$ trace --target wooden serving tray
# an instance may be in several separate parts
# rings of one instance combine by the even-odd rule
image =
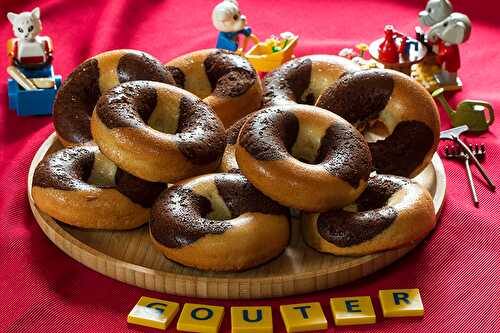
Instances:
[[[31,187],[34,170],[42,158],[48,153],[63,148],[53,133],[41,146],[34,157],[29,171],[28,184],[28,197],[33,214],[42,230],[52,242],[68,255],[88,267],[107,276],[123,282],[159,292],[193,297],[235,299],[267,298],[306,293],[333,287],[355,280],[374,272],[390,264],[410,251],[416,244],[403,248],[360,257],[343,257],[320,253],[308,247],[302,240],[298,221],[294,221],[290,245],[281,256],[257,268],[238,273],[221,273],[207,272],[189,268],[172,262],[156,251],[149,239],[146,226],[130,231],[116,231],[84,230],[58,222],[38,210],[33,201],[31,194]],[[446,181],[443,165],[437,153],[433,158],[431,164],[415,179],[427,188],[433,196],[436,211],[439,215],[444,200]]]

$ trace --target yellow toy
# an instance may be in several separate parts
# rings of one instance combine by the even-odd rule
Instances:
[[[212,333],[216,333],[219,331],[224,315],[224,308],[225,307],[199,304],[185,303],[177,323],[177,330],[182,331],[191,332]]]
[[[395,317],[420,317],[424,315],[424,309],[418,288],[416,289],[394,289],[392,290],[379,290],[379,297],[384,317],[388,318]]]
[[[231,333],[273,333],[272,308],[269,306],[242,306],[240,307],[231,307]]]
[[[179,309],[179,304],[174,302],[170,302],[159,299],[142,296],[129,314],[127,318],[128,323],[165,330],[170,324],[176,315]]]
[[[370,296],[356,296],[354,297],[350,297],[334,298],[330,299],[331,308],[335,323],[338,326],[366,324],[374,324],[376,321],[376,317]]]
[[[282,33],[279,38],[273,36],[262,42],[253,34],[247,38],[246,37],[242,48],[238,50],[239,53],[244,55],[252,64],[257,71],[262,72],[270,72],[277,68],[281,65],[294,57],[293,51],[297,45],[299,37],[291,33],[287,32],[288,33]],[[248,39],[252,40],[254,44],[250,50],[243,54],[248,42]]]
[[[314,331],[327,329],[328,323],[319,302],[313,302],[311,303],[281,305],[280,310],[286,329],[288,333]]]

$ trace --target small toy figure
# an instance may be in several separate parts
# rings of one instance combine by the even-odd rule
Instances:
[[[380,61],[388,63],[397,63],[399,60],[399,49],[396,43],[395,39],[395,35],[393,26],[387,25],[384,29],[384,36],[385,34],[384,40],[380,44],[378,48],[378,53]]]
[[[434,75],[435,79],[440,86],[460,86],[457,76],[458,69],[460,68],[460,58],[458,45],[464,43],[469,39],[471,31],[471,23],[468,17],[462,13],[452,12],[452,4],[447,0],[429,0],[424,11],[419,13],[419,21],[423,24],[431,27],[427,34],[427,41],[436,55],[435,60],[436,64],[441,66],[441,71]]]
[[[7,45],[7,53],[12,65],[6,69],[10,76],[8,83],[9,109],[16,109],[17,114],[22,116],[33,115],[47,115],[52,113],[52,105],[57,90],[61,84],[61,76],[54,74],[52,63],[53,48],[51,39],[46,36],[39,36],[42,29],[40,18],[40,8],[35,8],[30,12],[14,13],[10,12],[6,15],[12,26],[15,37],[8,40]]]
[[[476,100],[464,100],[457,105],[456,110],[453,110],[443,95],[444,91],[443,87],[432,92],[432,96],[438,99],[449,116],[451,120],[453,127],[457,127],[463,125],[467,125],[470,131],[480,132],[488,130],[489,126],[494,122],[494,111],[492,105],[486,101]],[[488,111],[489,119],[486,119],[486,111]]]
[[[212,13],[212,21],[214,26],[219,32],[216,48],[226,49],[234,52],[238,50],[239,42],[239,35],[242,34],[246,37],[250,37],[252,31],[250,27],[246,26],[246,15],[241,15],[238,3],[236,0],[224,0],[224,1],[215,6]],[[245,40],[243,50],[246,46],[246,38]]]
[[[471,24],[469,19],[466,15],[459,13],[453,13],[442,21],[432,26],[432,27],[428,33],[428,41],[437,43],[438,49],[436,60],[437,65],[441,65],[442,71],[436,75],[436,79],[440,85],[453,85],[457,84],[457,73],[460,66],[460,58],[458,45],[464,43],[469,39],[471,31]]]
[[[46,36],[38,36],[41,31],[40,10],[38,7],[29,12],[24,12],[17,14],[10,12],[6,16],[11,23],[15,37],[8,42],[13,46],[9,52],[9,56],[12,60],[15,66],[31,69],[38,68],[42,68],[50,64],[52,60],[52,43],[50,38]]]
[[[294,57],[293,51],[297,45],[299,37],[291,32],[284,32],[277,36],[273,35],[262,42],[253,34],[250,37],[254,44],[244,55],[247,60],[251,62],[255,69],[259,72],[270,72]]]

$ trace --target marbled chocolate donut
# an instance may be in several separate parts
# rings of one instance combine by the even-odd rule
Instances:
[[[342,76],[346,73],[354,72],[361,69],[351,61],[341,57],[332,55],[312,55],[298,58],[289,61],[268,75],[264,80],[264,90],[263,107],[278,105],[299,103],[313,105],[322,93]]]
[[[40,210],[52,217],[68,224],[83,228],[104,229],[129,229],[137,227],[147,222],[150,216],[150,208],[158,195],[166,188],[165,184],[148,182],[137,178],[119,169],[101,153],[95,144],[62,149],[46,156],[35,169],[32,186],[32,196],[35,203]]]
[[[370,178],[366,189],[354,204],[343,209],[333,210],[322,213],[303,214],[302,219],[303,237],[309,245],[319,251],[340,255],[358,256],[409,245],[424,238],[434,227],[436,220],[432,198],[428,191],[419,185],[406,178],[389,175],[377,175]]]
[[[264,109],[249,118],[240,131],[236,148],[236,159],[241,171],[257,189],[284,206],[314,212],[319,212],[342,207],[354,201],[365,188],[371,169],[371,158],[367,143],[359,132],[345,120],[331,112],[312,106],[296,104],[279,106]]]
[[[92,140],[90,125],[90,119],[96,103],[99,98],[104,92],[121,83],[136,80],[146,80],[157,81],[171,84],[175,84],[173,77],[162,65],[158,60],[143,52],[132,50],[114,50],[99,54],[87,60],[74,69],[57,93],[53,108],[55,129],[60,141],[66,146],[72,146],[86,143]]]
[[[150,234],[154,244],[167,258],[187,266],[214,271],[237,271],[247,269],[266,262],[280,254],[288,244],[290,231],[288,209],[273,201],[261,193],[241,174],[209,174],[193,178],[174,185],[160,195],[153,207],[150,225]]]
[[[149,81],[134,81],[119,85],[105,93],[98,101],[91,122],[92,135],[103,153],[121,168],[142,179],[155,182],[170,183],[193,176],[215,171],[219,166],[225,146],[225,134],[223,125],[208,105],[191,93],[171,85]]]
[[[167,63],[166,67],[172,74],[178,86],[188,90],[202,99],[214,109],[226,128],[247,114],[260,108],[262,100],[262,89],[260,79],[251,64],[244,58],[231,52],[219,49],[209,49],[192,52],[177,58]]]
[[[249,118],[249,117],[255,113],[252,113],[234,123],[231,127],[226,130],[226,145],[222,160],[219,168],[221,172],[240,172],[239,169],[235,154],[236,145],[239,133],[242,127]]]
[[[328,110],[341,116],[363,132],[374,132],[386,139],[380,139],[369,143],[375,169],[378,173],[414,177],[426,167],[438,147],[440,126],[438,110],[430,94],[419,84],[408,76],[396,71],[376,69],[378,70],[366,70],[344,75],[330,87],[324,91],[315,105]]]

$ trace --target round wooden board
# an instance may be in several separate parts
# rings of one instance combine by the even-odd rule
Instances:
[[[290,245],[281,256],[262,266],[241,273],[221,273],[207,272],[189,268],[171,262],[153,248],[148,236],[146,226],[132,231],[108,231],[79,229],[56,221],[37,209],[31,196],[31,186],[34,169],[45,155],[62,147],[53,133],[40,147],[33,160],[29,171],[28,184],[28,193],[30,205],[36,220],[47,237],[68,255],[88,267],[114,279],[154,291],[186,296],[209,298],[236,299],[266,298],[300,294],[329,288],[355,280],[374,272],[408,253],[416,244],[403,248],[360,257],[342,257],[319,253],[305,245],[299,232],[298,223],[294,223]],[[415,179],[427,188],[433,196],[436,211],[439,215],[444,200],[446,181],[443,165],[437,153],[432,159],[432,163]]]

